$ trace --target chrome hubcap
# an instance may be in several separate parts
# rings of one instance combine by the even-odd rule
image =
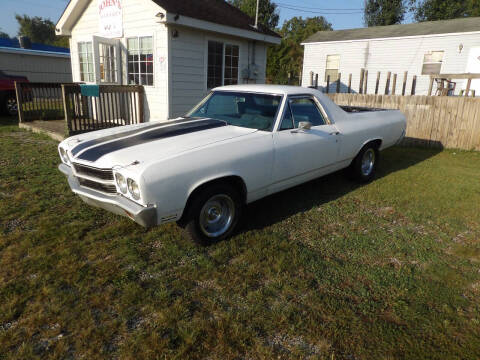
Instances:
[[[10,97],[7,101],[6,105],[7,109],[10,114],[15,114],[17,111],[17,103],[15,99],[11,98]]]
[[[233,200],[228,196],[224,194],[216,195],[209,199],[201,209],[199,221],[202,232],[209,237],[217,237],[226,233],[229,229],[233,221],[235,214],[235,208]]]
[[[374,150],[370,148],[364,154],[362,158],[361,169],[363,175],[368,177],[371,173],[374,167],[375,161],[375,152]]]

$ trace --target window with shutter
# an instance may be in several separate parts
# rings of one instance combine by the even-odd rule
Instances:
[[[340,55],[327,55],[326,66],[325,77],[325,81],[327,81],[328,77],[329,75],[330,77],[330,82],[337,80],[340,66]]]

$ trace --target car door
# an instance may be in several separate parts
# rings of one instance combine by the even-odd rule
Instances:
[[[337,162],[339,147],[339,132],[335,125],[330,123],[318,100],[314,96],[292,96],[287,98],[281,122],[273,136],[274,144],[274,159],[271,192],[275,192],[323,175],[329,172],[329,167]],[[311,129],[299,128],[300,122],[311,124]]]

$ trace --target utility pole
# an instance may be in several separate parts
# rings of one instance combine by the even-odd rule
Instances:
[[[256,11],[255,23],[254,28],[257,29],[258,29],[258,25],[259,9],[259,4],[260,0],[257,0]]]

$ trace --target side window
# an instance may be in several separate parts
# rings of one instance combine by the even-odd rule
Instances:
[[[443,60],[444,56],[444,51],[432,51],[425,54],[424,57],[423,65],[422,70],[422,75],[435,74],[440,74]]]
[[[326,65],[325,76],[325,81],[327,81],[328,77],[329,75],[330,77],[330,82],[333,83],[336,79],[337,81],[340,65],[340,55],[327,55]]]
[[[326,121],[324,117],[320,111],[316,103],[312,98],[308,97],[309,98],[294,98],[290,100],[290,106],[293,117],[295,128],[297,128],[300,122],[308,122],[312,123],[312,126],[318,126],[325,125]]]
[[[128,62],[128,83],[131,84],[153,86],[154,84],[154,70],[153,41],[153,37],[134,37],[132,38],[128,38],[127,42]]]
[[[95,81],[93,53],[92,42],[78,42],[78,50],[80,70],[80,81],[85,82],[93,82]]]
[[[285,130],[293,129],[294,128],[293,123],[293,119],[290,107],[289,101],[287,101],[286,106],[285,112],[283,117],[280,129],[280,131]]]

